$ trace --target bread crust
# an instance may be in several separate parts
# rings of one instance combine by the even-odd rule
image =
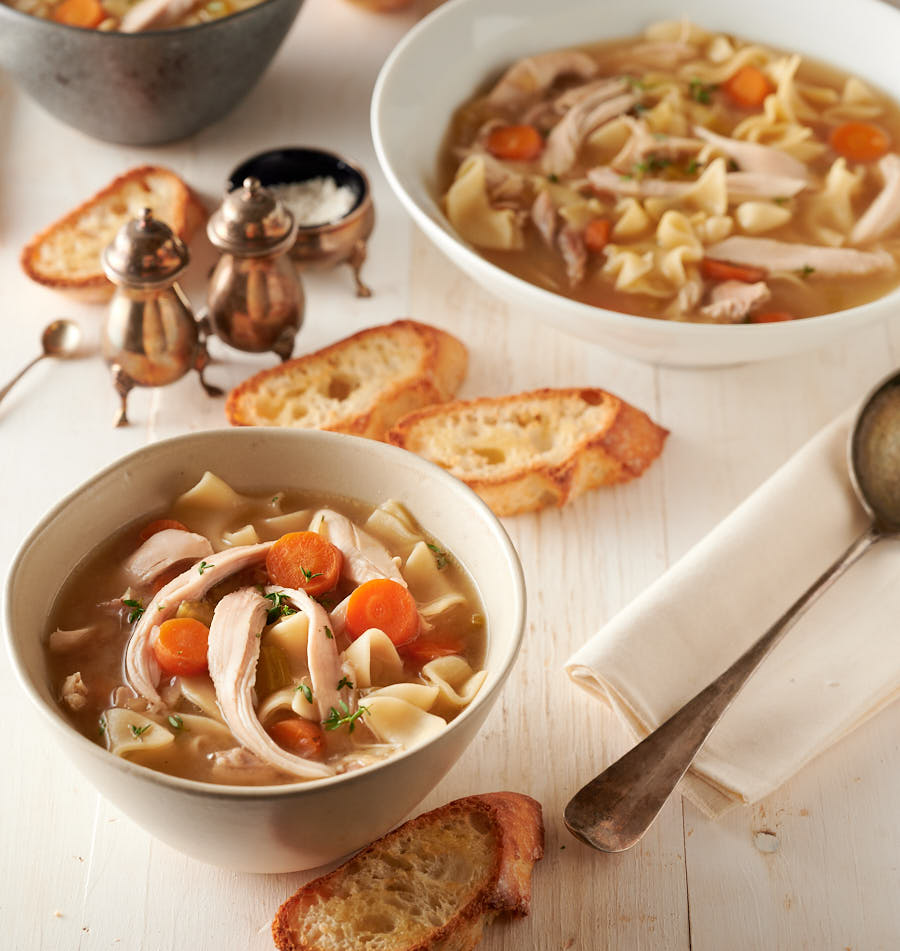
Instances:
[[[447,921],[436,927],[420,941],[397,947],[397,951],[467,951],[478,943],[485,925],[501,912],[521,916],[529,914],[531,898],[531,873],[534,865],[544,854],[544,833],[540,804],[529,796],[512,792],[498,792],[462,798],[414,818],[371,844],[351,859],[331,872],[306,884],[282,905],[272,922],[273,937],[278,951],[318,951],[315,947],[304,942],[296,926],[305,909],[320,898],[330,896],[334,886],[353,873],[347,868],[364,868],[367,858],[387,852],[395,841],[417,834],[460,814],[480,817],[495,838],[489,868],[485,868],[479,886],[464,905]],[[342,941],[338,944],[317,946],[353,951],[355,946]]]
[[[41,246],[60,231],[74,227],[83,215],[113,196],[131,183],[145,181],[149,176],[166,176],[174,187],[175,201],[165,221],[185,244],[208,217],[206,209],[198,197],[182,179],[169,169],[161,166],[143,165],[126,171],[76,207],[31,238],[21,251],[20,262],[22,269],[30,279],[48,288],[65,293],[75,299],[90,302],[100,302],[111,298],[114,287],[104,274],[100,258],[103,248],[98,249],[96,273],[80,277],[70,277],[63,274],[51,275],[38,268],[37,257]]]
[[[261,371],[241,383],[229,393],[225,406],[226,415],[231,425],[273,425],[255,411],[254,398],[265,388],[303,375],[308,369],[316,367],[335,375],[341,372],[344,358],[375,341],[384,342],[409,343],[410,335],[419,354],[413,371],[401,376],[384,375],[384,382],[366,405],[334,419],[311,424],[304,420],[303,428],[316,428],[382,440],[390,426],[401,417],[421,407],[445,401],[453,396],[465,376],[468,360],[467,350],[459,340],[446,332],[410,319],[402,319],[389,324],[365,329],[315,352],[288,361],[278,366]]]
[[[550,505],[560,506],[591,488],[625,482],[641,474],[662,451],[668,431],[655,423],[643,412],[603,389],[582,387],[559,389],[546,388],[514,395],[454,402],[423,409],[403,417],[388,432],[387,441],[437,462],[476,491],[496,514],[504,516],[538,510]],[[581,401],[585,407],[602,406],[606,409],[603,425],[571,439],[562,458],[557,461],[549,459],[547,453],[534,451],[529,461],[515,467],[485,464],[482,472],[466,471],[436,449],[435,436],[445,427],[450,428],[464,416],[475,422],[481,415],[504,419],[510,426],[516,426],[517,416],[539,408],[550,416],[571,401]]]

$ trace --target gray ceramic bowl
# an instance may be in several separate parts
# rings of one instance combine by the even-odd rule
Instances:
[[[190,27],[128,34],[73,28],[19,12],[0,3],[0,66],[8,71],[31,98],[60,120],[96,138],[131,145],[159,144],[185,137],[224,116],[249,92],[273,57],[297,15],[303,0],[266,0],[233,16]]]

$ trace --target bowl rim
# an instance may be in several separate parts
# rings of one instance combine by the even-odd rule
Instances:
[[[412,27],[393,48],[380,69],[373,90],[370,107],[370,127],[377,160],[393,192],[418,226],[457,265],[476,274],[483,285],[506,301],[506,291],[520,299],[525,296],[532,297],[534,310],[542,309],[552,314],[554,308],[593,322],[596,316],[613,329],[636,328],[651,321],[654,333],[666,339],[715,335],[717,340],[730,334],[733,339],[749,334],[757,340],[813,334],[815,329],[800,330],[801,327],[828,327],[837,323],[852,325],[867,323],[873,319],[872,308],[881,305],[900,304],[900,284],[879,298],[841,310],[791,321],[754,324],[749,323],[723,324],[668,320],[626,313],[588,304],[546,289],[516,276],[487,260],[453,230],[431,188],[425,187],[443,224],[439,224],[407,189],[393,165],[386,139],[386,90],[393,78],[392,73],[410,49],[420,42],[420,37],[439,32],[444,19],[463,16],[463,9],[477,17],[476,10],[484,11],[483,0],[451,0],[434,10]],[[872,9],[891,8],[880,0],[855,0],[858,4]],[[473,77],[472,94],[477,87],[477,82],[488,75],[489,65],[482,77]],[[431,159],[436,167],[440,152],[438,148]],[[900,105],[900,97],[882,89],[893,98]],[[558,325],[552,317],[549,322]]]
[[[300,430],[275,427],[249,427],[233,429],[220,428],[182,434],[145,445],[121,456],[78,485],[50,508],[23,540],[14,553],[4,588],[3,635],[16,680],[61,742],[68,739],[88,756],[97,757],[100,767],[116,769],[136,779],[195,796],[226,800],[253,800],[289,798],[305,792],[317,792],[337,784],[348,785],[366,780],[368,776],[416,755],[456,730],[502,688],[516,660],[524,637],[526,606],[526,588],[521,562],[509,536],[499,519],[473,490],[437,465],[401,448],[351,435],[317,430]],[[488,670],[488,675],[475,697],[439,734],[420,745],[393,755],[377,763],[330,777],[279,784],[248,786],[212,783],[173,776],[114,755],[85,736],[68,722],[61,710],[54,709],[39,693],[25,669],[13,632],[12,606],[14,589],[23,557],[38,538],[69,505],[76,504],[81,494],[127,465],[173,446],[223,438],[241,440],[265,434],[280,438],[308,440],[334,446],[349,446],[361,443],[388,457],[409,459],[432,479],[467,501],[494,537],[510,573],[515,599],[510,645],[497,666]]]
[[[7,14],[46,25],[39,28],[56,29],[84,34],[120,38],[116,41],[136,41],[152,36],[171,36],[189,31],[214,28],[224,23],[243,17],[260,8],[290,0],[260,0],[252,5],[228,15],[204,22],[177,27],[170,27],[151,29],[128,33],[117,30],[101,30],[91,27],[80,27],[62,23],[19,10],[0,1],[0,16]]]

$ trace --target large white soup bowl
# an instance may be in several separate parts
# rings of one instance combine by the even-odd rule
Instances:
[[[516,59],[538,52],[639,34],[652,21],[685,17],[710,30],[719,30],[785,50],[796,51],[857,75],[900,100],[900,71],[897,67],[897,51],[900,47],[900,11],[878,0],[763,0],[750,4],[730,4],[712,0],[603,0],[454,0],[433,12],[405,36],[385,63],[374,89],[371,117],[376,153],[390,185],[415,222],[446,256],[476,281],[510,304],[516,316],[527,316],[609,349],[646,362],[686,366],[711,366],[769,359],[822,346],[873,321],[900,310],[900,288],[879,300],[832,314],[790,322],[754,325],[691,324],[639,317],[590,306],[533,285],[492,264],[456,234],[439,206],[438,158],[453,112]]]
[[[19,681],[64,751],[104,796],[142,827],[175,848],[205,862],[246,871],[274,872],[316,867],[348,853],[385,832],[413,810],[458,759],[487,716],[515,660],[524,628],[524,583],[517,555],[499,521],[470,489],[429,462],[397,448],[356,437],[321,432],[250,428],[196,433],[153,444],[122,458],[63,499],[35,528],[17,553],[6,587],[5,624],[8,649]],[[436,739],[381,763],[333,778],[279,786],[251,787],[221,786],[173,777],[114,756],[76,731],[66,719],[49,683],[45,654],[49,611],[70,571],[108,537],[143,513],[159,512],[209,469],[239,490],[293,489],[328,493],[376,504],[392,497],[401,500],[425,529],[446,545],[472,578],[483,603],[487,631],[486,680],[473,701]]]

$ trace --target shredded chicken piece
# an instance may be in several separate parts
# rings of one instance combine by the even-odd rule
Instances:
[[[584,280],[587,258],[587,251],[582,233],[568,226],[562,229],[556,239],[565,264],[567,277],[571,286],[576,286]]]
[[[530,216],[537,229],[548,246],[553,247],[556,227],[556,210],[548,191],[543,189],[538,194],[531,207]]]
[[[892,256],[885,251],[865,252],[852,249],[817,246],[780,241],[768,238],[733,236],[707,248],[707,256],[738,264],[764,268],[770,271],[794,271],[810,276],[817,273],[826,276],[849,275],[862,275],[893,269],[896,265]]]
[[[302,590],[272,586],[267,586],[266,594],[277,592],[288,598],[298,610],[305,614],[309,622],[307,646],[307,665],[312,685],[313,701],[316,705],[320,720],[324,720],[332,708],[338,709],[342,700],[352,709],[356,709],[356,692],[347,687],[337,688],[346,673],[343,667],[335,638],[334,623],[322,606]]]
[[[728,280],[715,285],[711,291],[709,303],[700,308],[701,314],[716,322],[725,323],[737,323],[743,321],[749,313],[771,298],[771,292],[765,282],[748,283],[734,280]]]
[[[175,23],[192,10],[200,0],[139,0],[122,18],[118,28],[119,32],[130,33],[139,32],[153,28],[158,29]]]
[[[253,692],[260,649],[260,636],[271,604],[253,588],[243,588],[226,596],[217,604],[210,629],[208,656],[210,675],[216,690],[217,701],[228,726],[237,741],[262,761],[286,773],[309,780],[334,775],[333,767],[287,752],[276,744],[263,728],[253,707]]]
[[[124,563],[124,569],[135,583],[148,583],[173,565],[189,559],[193,561],[204,558],[213,554],[213,548],[207,538],[202,535],[179,529],[165,529],[150,536]]]
[[[684,182],[648,177],[627,179],[610,167],[601,166],[588,170],[587,179],[593,187],[599,190],[632,197],[659,197],[679,199],[695,187],[696,182]],[[792,197],[806,187],[806,181],[751,172],[734,172],[726,174],[725,179],[728,198],[732,203],[752,198],[767,198]]]
[[[851,243],[860,244],[871,242],[881,237],[900,221],[900,156],[890,153],[882,157],[877,164],[883,177],[884,183],[882,189],[853,227],[850,239]]]
[[[694,134],[713,146],[717,151],[734,160],[743,171],[804,181],[808,180],[808,170],[805,164],[780,149],[716,134],[701,126],[694,126]]]
[[[542,168],[546,175],[562,175],[569,171],[574,163],[585,139],[590,133],[611,119],[626,112],[637,102],[637,97],[631,94],[618,95],[611,99],[602,91],[593,94],[571,108],[553,128],[548,136],[542,158]]]
[[[70,709],[76,712],[84,708],[87,702],[89,693],[88,688],[83,679],[80,671],[77,671],[65,678],[61,690],[61,699]]]
[[[495,106],[515,108],[546,91],[557,79],[565,75],[574,75],[587,80],[596,74],[598,67],[593,58],[581,51],[565,50],[544,53],[522,59],[508,69],[488,95],[488,101]]]
[[[323,536],[340,550],[343,556],[342,575],[357,586],[375,578],[389,578],[407,587],[406,581],[400,572],[396,561],[379,541],[355,525],[350,519],[331,509],[322,509],[314,515],[311,523]]]
[[[632,170],[635,164],[640,162],[650,155],[667,158],[675,158],[683,154],[695,153],[702,147],[702,143],[697,139],[653,133],[644,120],[625,116],[620,120],[626,123],[631,133],[623,147],[610,163],[613,168],[625,172]]]
[[[603,98],[611,98],[616,95],[625,92],[628,88],[628,84],[623,78],[600,78],[571,88],[562,93],[553,100],[551,106],[554,112],[559,115],[563,115],[571,108],[589,98],[599,96],[601,102]]]
[[[68,630],[58,629],[51,633],[48,642],[48,646],[51,652],[56,653],[62,653],[70,651],[82,645],[95,630],[95,627],[83,627],[81,628]]]
[[[187,600],[201,600],[209,589],[244,568],[263,562],[272,542],[248,546],[240,546],[217,553],[210,564],[206,565],[202,574],[194,567],[189,568],[156,593],[152,603],[144,606],[144,610],[133,631],[125,652],[125,670],[128,681],[137,694],[147,699],[153,708],[161,703],[156,687],[161,674],[150,646],[154,630],[164,621],[174,616],[181,602]]]

